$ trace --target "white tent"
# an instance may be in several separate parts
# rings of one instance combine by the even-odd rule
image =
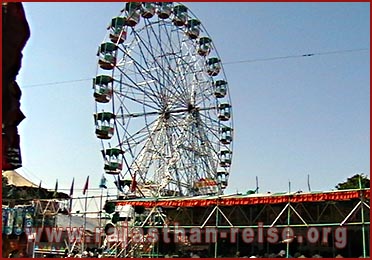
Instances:
[[[23,186],[30,187],[38,187],[38,185],[37,185],[32,182],[28,180],[17,172],[15,171],[3,171],[2,174],[2,176],[6,177],[9,185],[13,185],[19,187]]]

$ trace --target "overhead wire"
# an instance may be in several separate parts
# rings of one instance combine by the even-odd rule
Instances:
[[[34,84],[30,85],[26,85],[23,87],[21,88],[30,88],[44,86],[56,85],[63,84],[78,82],[92,80],[92,78],[86,78],[84,79],[80,79],[64,81],[54,82],[46,83]]]
[[[229,65],[246,63],[261,62],[279,60],[289,59],[310,57],[324,55],[331,55],[349,53],[356,52],[369,51],[369,48],[361,48],[357,49],[348,49],[332,51],[320,52],[309,53],[296,55],[281,56],[265,58],[250,59],[237,61],[223,62],[222,65]],[[44,83],[28,85],[23,86],[22,88],[29,88],[45,86],[49,86],[56,85],[65,84],[84,81],[92,80],[92,78],[87,78],[83,79],[80,79],[64,81],[56,82]]]
[[[360,49],[355,49],[341,50],[324,52],[312,53],[302,54],[298,55],[282,56],[266,58],[262,58],[246,60],[234,61],[228,62],[224,62],[223,65],[227,65],[244,63],[248,63],[266,61],[278,60],[296,58],[300,58],[316,56],[323,55],[339,54],[353,52],[358,52],[370,50],[367,48],[362,48]]]

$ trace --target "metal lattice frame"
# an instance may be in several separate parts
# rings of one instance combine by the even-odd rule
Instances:
[[[177,207],[163,208],[169,217],[182,228],[189,230],[192,228],[216,228],[221,231],[237,228],[239,229],[250,228],[257,230],[261,228],[267,229],[271,227],[282,229],[289,227],[296,231],[294,234],[304,236],[309,228],[335,228],[344,226],[348,228],[348,232],[352,232],[361,231],[361,237],[353,237],[352,240],[358,239],[362,246],[362,250],[358,252],[353,251],[348,253],[357,254],[366,257],[369,251],[368,242],[366,235],[367,230],[370,224],[369,206],[369,199],[361,192],[360,199],[356,198],[347,200],[331,201],[305,202],[290,202],[291,193],[286,195],[289,201],[275,204],[267,204],[228,206],[224,206],[216,204],[204,207]],[[212,247],[210,252],[211,256],[217,257],[221,251],[220,246],[221,240],[217,240]],[[287,256],[293,254],[291,246],[292,241],[285,244]],[[336,253],[333,242],[330,241],[328,246],[335,257]],[[155,226],[142,223],[139,225],[144,228],[148,228],[153,227],[162,228],[162,225]],[[317,245],[313,245],[314,251],[324,248],[321,244]],[[267,251],[276,246],[266,242]],[[159,207],[155,205],[153,208],[149,208],[147,212],[152,211]],[[170,229],[175,226],[169,225]],[[364,190],[364,192],[369,192],[369,190]],[[159,201],[158,205],[162,205]],[[256,224],[260,221],[260,225]]]

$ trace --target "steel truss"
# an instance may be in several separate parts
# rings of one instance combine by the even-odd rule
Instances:
[[[369,253],[369,236],[370,214],[369,189],[331,192],[317,193],[292,193],[267,195],[261,202],[247,204],[243,201],[261,197],[256,194],[245,196],[218,196],[208,200],[208,198],[200,199],[203,203],[196,203],[197,199],[192,200],[188,199],[170,200],[162,199],[151,201],[141,202],[137,200],[116,201],[117,204],[130,204],[136,207],[143,205],[147,207],[147,218],[141,222],[137,222],[137,226],[144,228],[145,232],[151,228],[158,228],[160,233],[166,228],[175,231],[185,229],[187,239],[195,228],[217,230],[217,239],[208,248],[209,257],[234,256],[231,251],[229,255],[222,255],[228,249],[233,249],[237,251],[242,251],[246,254],[256,254],[260,252],[277,252],[281,249],[285,250],[287,258],[298,252],[304,252],[308,254],[320,254],[326,257],[334,257],[339,253],[349,257],[367,257]],[[265,242],[261,243],[255,241],[249,244],[243,244],[242,235],[248,227],[256,233],[262,232],[264,241],[271,235],[267,233],[270,228],[277,230],[279,240],[274,243]],[[159,208],[165,213],[166,217],[162,223],[156,225],[148,220]],[[337,248],[337,236],[336,231],[340,231],[343,227],[347,235],[347,242],[344,248]],[[312,243],[306,237],[312,233],[319,231],[319,241]],[[227,243],[227,238],[231,238],[232,230],[237,230],[237,241]],[[230,199],[242,201],[240,205],[226,205]],[[318,200],[310,201],[308,195],[314,195]],[[156,255],[167,252],[159,250]],[[194,246],[189,244],[190,251]],[[289,233],[289,228],[295,233]],[[193,204],[202,204],[194,207]]]

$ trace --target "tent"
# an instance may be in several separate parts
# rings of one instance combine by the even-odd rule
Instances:
[[[8,182],[8,185],[13,185],[17,187],[33,187],[37,188],[38,186],[21,175],[18,172],[14,171],[4,171],[3,173],[2,171],[2,176],[7,178]]]
[[[56,192],[53,190],[48,190],[39,186],[28,180],[24,177],[15,171],[2,171],[2,176],[7,178],[7,184],[2,186],[2,203],[6,205],[10,203],[21,204],[26,204],[36,199],[69,199],[70,197],[69,195],[62,192]]]

